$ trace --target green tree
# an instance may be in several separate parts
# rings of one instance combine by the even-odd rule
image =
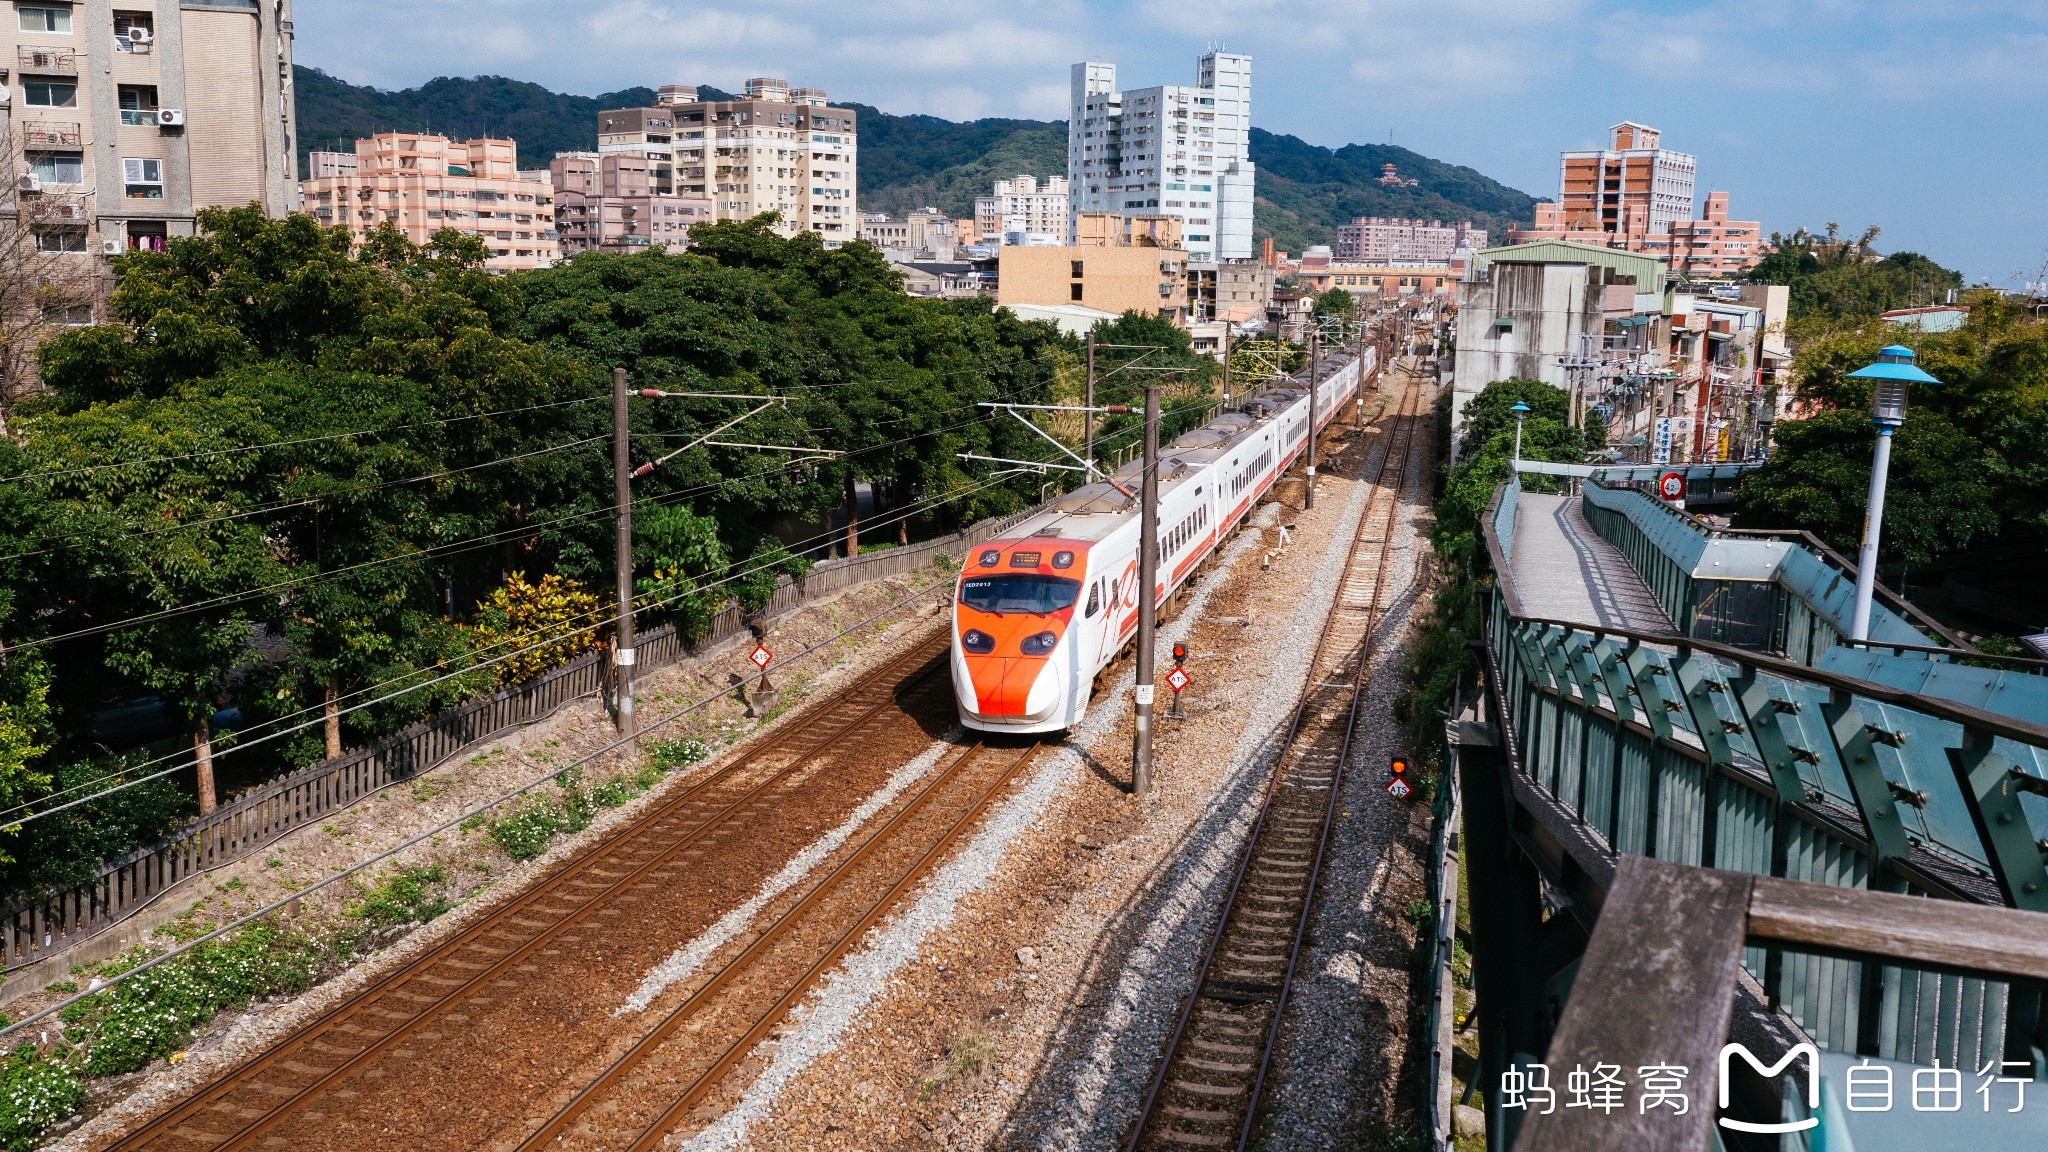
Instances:
[[[1355,296],[1342,288],[1333,287],[1313,297],[1313,310],[1318,317],[1333,317],[1348,320],[1355,319],[1357,314],[1357,301]]]

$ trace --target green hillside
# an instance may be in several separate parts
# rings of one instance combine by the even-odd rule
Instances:
[[[1358,214],[1476,220],[1501,237],[1509,221],[1531,219],[1533,199],[1470,168],[1445,164],[1402,147],[1352,144],[1335,150],[1254,128],[1250,151],[1257,168],[1255,233],[1290,251],[1333,240],[1336,228]],[[354,138],[381,130],[435,131],[459,138],[493,134],[518,140],[522,165],[538,168],[558,152],[594,148],[596,115],[602,109],[650,104],[655,91],[641,86],[592,97],[556,93],[538,85],[501,77],[437,78],[415,88],[391,92],[350,84],[302,65],[297,70],[297,113],[301,149],[347,147]],[[925,115],[898,116],[852,102],[860,117],[859,197],[862,209],[899,215],[928,205],[964,217],[994,179],[1023,174],[1046,176],[1066,171],[1066,123],[996,118],[959,123]],[[1377,183],[1387,161],[1419,186],[1394,188]],[[728,95],[708,87],[699,90],[713,99]]]
[[[1434,219],[1469,219],[1488,227],[1491,241],[1502,240],[1509,223],[1532,220],[1535,199],[1467,167],[1447,164],[1395,145],[1352,145],[1333,150],[1254,127],[1249,143],[1256,170],[1255,234],[1274,237],[1277,248],[1298,252],[1307,245],[1332,242],[1336,228],[1358,215]],[[1379,184],[1384,163],[1395,163],[1399,177],[1418,180],[1417,187],[1392,187]]]

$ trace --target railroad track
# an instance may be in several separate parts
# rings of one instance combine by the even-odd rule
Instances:
[[[1038,745],[1007,746],[976,743],[959,752],[903,807],[871,832],[856,851],[815,884],[769,928],[661,1018],[659,1022],[519,1145],[520,1152],[549,1148],[656,1149],[685,1125],[721,1082],[877,921],[937,865],[1003,791],[1036,757]]]
[[[1340,587],[1311,660],[1310,674],[1262,799],[1259,817],[1238,862],[1224,907],[1201,963],[1195,991],[1185,1002],[1127,1145],[1128,1151],[1200,1148],[1246,1148],[1250,1143],[1300,955],[1371,668],[1385,599],[1394,535],[1412,447],[1427,422],[1418,415],[1423,388],[1411,380],[1382,452],[1376,479],[1347,556]]]
[[[801,790],[815,784],[815,768],[834,750],[937,676],[942,683],[947,639],[944,631],[813,706],[812,710],[562,865],[550,878],[502,905],[454,937],[358,991],[276,1044],[120,1138],[110,1148],[226,1152],[281,1143],[276,1130],[295,1120],[329,1124],[364,1077],[384,1075],[387,1056],[403,1071],[403,1044],[483,1002],[506,996],[541,958],[633,924],[646,903],[686,882],[692,868],[744,838],[776,831],[778,812]]]

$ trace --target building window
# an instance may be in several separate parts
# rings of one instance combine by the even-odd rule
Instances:
[[[1084,273],[1084,262],[1079,260],[1071,261],[1071,277],[1077,279],[1082,278]]]
[[[126,227],[126,246],[128,251],[147,251],[160,252],[164,250],[167,240],[167,229],[163,221],[155,222],[130,222]]]
[[[1083,299],[1084,284],[1075,283],[1070,286],[1070,300],[1078,302]]]
[[[35,232],[35,247],[39,252],[81,253],[87,251],[85,230],[81,228],[41,231]]]
[[[26,157],[32,173],[46,185],[75,185],[84,183],[83,158],[82,152],[29,152]]]
[[[90,326],[93,322],[93,312],[91,303],[73,304],[53,304],[42,305],[42,317],[45,322],[67,326]]]
[[[20,31],[42,33],[68,34],[72,32],[72,9],[68,6],[21,6],[17,8]]]
[[[123,158],[124,194],[127,198],[163,199],[162,160],[153,158]]]
[[[24,97],[26,105],[37,107],[72,108],[77,106],[76,98],[77,84],[72,80],[46,79],[23,79]]]
[[[149,52],[153,36],[153,14],[148,12],[130,11],[114,13],[113,20],[116,50],[124,52]]]
[[[121,123],[128,125],[145,126],[157,126],[158,96],[156,87],[147,85],[121,85],[117,88]]]

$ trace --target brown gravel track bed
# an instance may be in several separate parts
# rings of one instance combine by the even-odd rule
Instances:
[[[961,900],[958,913],[917,947],[916,962],[888,980],[884,993],[821,1049],[803,1008],[791,1016],[788,1037],[807,1048],[806,1064],[773,1095],[751,1099],[755,1116],[740,1143],[693,1141],[687,1147],[828,1150],[913,1149],[1097,1149],[1121,1144],[1215,913],[1199,904],[1218,853],[1233,860],[1231,813],[1254,809],[1263,748],[1276,747],[1304,675],[1309,641],[1335,586],[1318,564],[1356,516],[1393,422],[1382,418],[1360,432],[1344,426],[1327,434],[1316,511],[1300,510],[1300,478],[1282,482],[1241,549],[1219,564],[1178,632],[1192,649],[1185,718],[1161,720],[1157,795],[1137,803],[1126,792],[1131,734],[1126,683],[1121,715],[1060,751],[1079,760],[1078,772],[1025,834],[1005,848],[999,877]],[[1367,398],[1367,416],[1408,389],[1429,390],[1406,372],[1392,375],[1382,396]],[[1384,661],[1398,661],[1398,621],[1391,622],[1375,695],[1392,688]],[[1409,487],[1416,490],[1429,465],[1418,451]],[[1284,1059],[1278,1065],[1283,1089],[1291,1078]]]
[[[1132,1149],[1243,1147],[1251,1140],[1310,918],[1345,768],[1351,754],[1386,600],[1393,535],[1413,444],[1420,430],[1418,389],[1405,394],[1392,434],[1382,440],[1374,492],[1358,524],[1336,598],[1330,608],[1284,748],[1266,789],[1260,818],[1242,855],[1193,995],[1187,998],[1132,1136]]]
[[[660,1023],[612,1062],[603,1073],[522,1143],[521,1148],[626,1149],[639,1152],[661,1147],[670,1133],[690,1131],[692,1112],[719,1114],[721,1077],[746,1060],[754,1045],[772,1031],[794,1003],[962,837],[1002,790],[1027,769],[1038,750],[1035,744],[977,743],[960,752],[912,798],[871,832],[861,845],[716,974],[681,995],[669,997]]]
[[[754,751],[684,788],[526,892],[511,899],[450,941],[343,1002],[339,1008],[114,1145],[121,1148],[220,1150],[239,1147],[342,1148],[471,1148],[491,1146],[538,1123],[533,1102],[576,1089],[635,1022],[614,1020],[610,1013],[655,962],[741,900],[784,862],[807,832],[841,821],[898,766],[922,752],[953,722],[941,638],[927,641],[778,731]]]

